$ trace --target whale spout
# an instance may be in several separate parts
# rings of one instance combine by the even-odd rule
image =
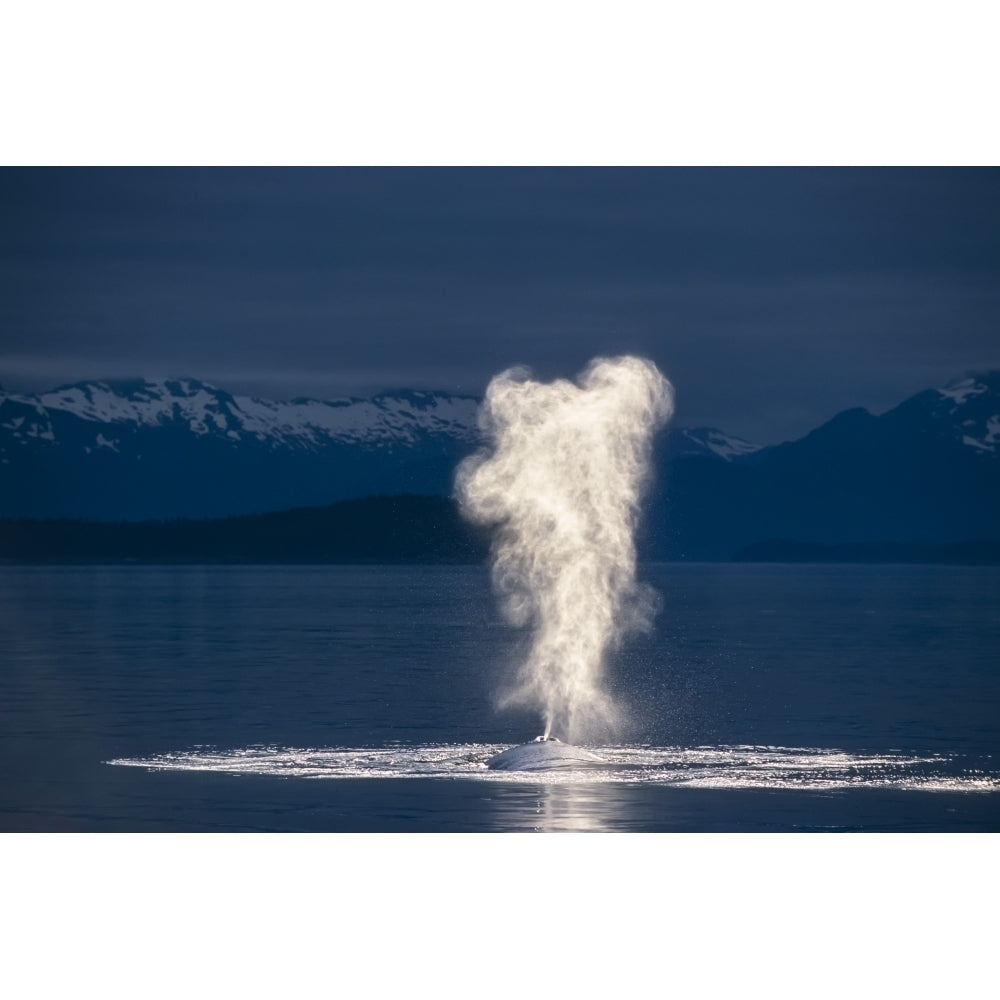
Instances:
[[[516,771],[550,770],[571,767],[594,762],[602,762],[602,758],[584,749],[563,742],[553,737],[545,737],[539,736],[532,742],[512,747],[496,755],[486,762],[487,768],[495,770]]]

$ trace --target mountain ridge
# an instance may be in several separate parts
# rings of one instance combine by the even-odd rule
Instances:
[[[403,390],[362,399],[272,401],[234,395],[203,381],[187,378],[83,381],[31,396],[0,392],[0,517],[71,518],[138,521],[177,518],[214,518],[325,505],[352,498],[407,494],[449,497],[457,463],[480,445],[477,398],[423,390]],[[715,428],[675,427],[655,439],[655,474],[642,528],[652,558],[724,558],[741,548],[775,538],[799,538],[826,545],[878,542],[943,543],[1000,536],[1000,372],[967,373],[939,388],[918,392],[877,416],[860,407],[843,411],[797,440],[761,448]]]
[[[367,398],[268,400],[232,394],[209,383],[187,376],[167,379],[94,380],[70,384],[38,394],[0,394],[0,516],[78,517],[137,520],[178,516],[209,517],[295,507],[381,493],[450,494],[454,467],[481,442],[477,416],[480,399],[437,391],[399,390]],[[713,428],[691,428],[674,435],[675,451],[686,454],[713,454],[724,459],[754,451],[755,446]]]

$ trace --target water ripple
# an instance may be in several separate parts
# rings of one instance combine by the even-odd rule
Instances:
[[[152,771],[211,771],[239,775],[255,775],[318,779],[453,778],[490,782],[539,784],[622,783],[720,789],[773,789],[828,790],[870,787],[909,790],[991,792],[1000,791],[1000,775],[992,759],[940,754],[914,755],[900,751],[852,752],[834,749],[743,745],[684,747],[623,746],[589,748],[603,758],[603,762],[550,771],[513,773],[487,770],[486,760],[508,747],[494,744],[437,744],[347,748],[305,748],[257,746],[224,750],[205,746],[143,758],[114,759],[107,764],[146,768]]]

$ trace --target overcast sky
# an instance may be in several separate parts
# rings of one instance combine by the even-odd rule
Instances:
[[[480,394],[493,373],[513,364],[529,364],[541,377],[572,376],[593,356],[636,352],[653,359],[676,386],[679,422],[716,426],[763,444],[799,436],[842,409],[862,405],[879,412],[919,389],[941,384],[969,369],[1000,367],[1000,169],[429,169],[0,169],[0,381],[8,390],[35,391],[82,379],[187,374],[233,390],[271,397],[367,395],[398,386]]]

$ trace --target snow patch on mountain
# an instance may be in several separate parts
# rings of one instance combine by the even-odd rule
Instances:
[[[248,397],[234,397],[234,406],[242,429],[260,439],[271,436],[288,443],[297,440],[319,445],[323,438],[355,443],[395,441],[412,444],[422,433],[446,434],[464,440],[474,440],[475,416],[478,404],[475,400],[434,393],[422,393],[403,396],[382,396],[367,400],[358,399],[327,401],[305,399],[288,402],[265,401]]]
[[[989,391],[989,387],[979,382],[973,377],[967,377],[936,391],[943,397],[949,398],[958,406],[965,404],[970,397],[980,395]]]
[[[32,424],[25,432],[26,437],[35,438],[51,441],[55,441],[55,435],[51,425],[45,426],[38,424]]]
[[[962,435],[962,443],[982,451],[996,453],[996,446],[1000,437],[1000,415],[992,415],[986,423],[986,434],[980,439],[968,434]]]
[[[103,434],[98,433],[95,440],[97,447],[102,447],[107,448],[116,452],[119,452],[118,442],[113,440],[106,439]]]
[[[693,452],[705,449],[728,462],[739,456],[750,454],[759,451],[761,447],[734,436],[726,434],[716,428],[688,428],[680,431],[681,437],[688,446],[688,451]]]

